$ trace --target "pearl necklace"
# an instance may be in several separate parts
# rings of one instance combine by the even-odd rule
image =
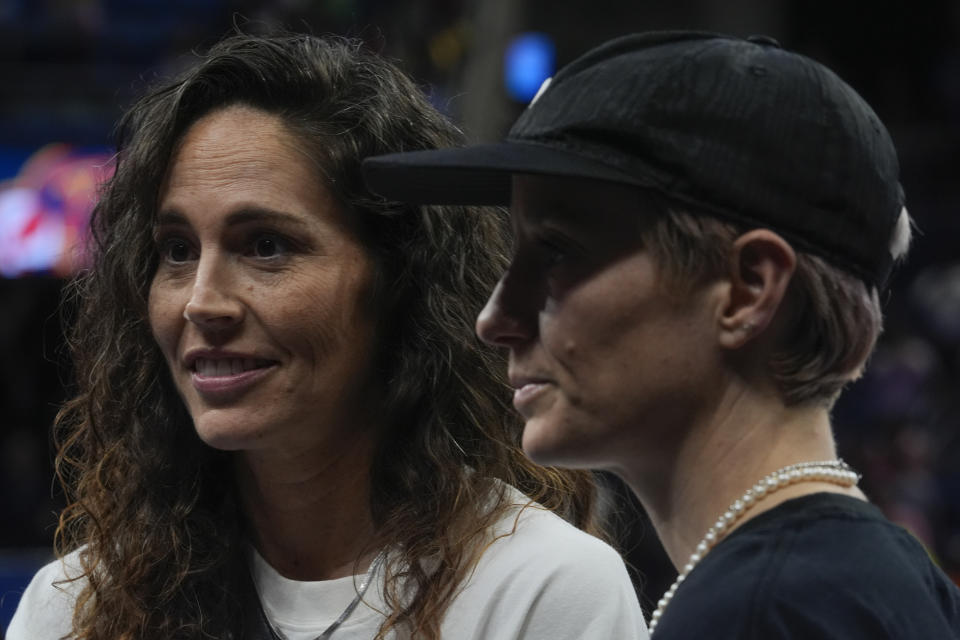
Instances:
[[[734,501],[707,532],[672,585],[658,602],[657,609],[653,612],[649,625],[649,634],[653,634],[664,611],[672,599],[680,585],[701,560],[724,536],[743,515],[763,497],[791,485],[803,482],[826,482],[849,488],[855,486],[861,477],[840,459],[833,461],[807,462],[790,465],[769,474],[748,490],[738,499]]]

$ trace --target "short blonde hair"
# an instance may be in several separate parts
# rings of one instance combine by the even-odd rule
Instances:
[[[790,314],[781,342],[768,359],[768,369],[786,405],[812,404],[821,403],[831,407],[845,385],[860,376],[882,330],[882,313],[877,288],[815,255],[798,251],[796,267],[783,306]],[[671,287],[689,287],[713,279],[728,269],[729,253],[734,241],[746,230],[707,214],[654,197],[662,214],[642,231],[644,241],[665,273]],[[891,250],[896,259],[905,255],[910,239],[910,220],[904,208],[891,241]]]

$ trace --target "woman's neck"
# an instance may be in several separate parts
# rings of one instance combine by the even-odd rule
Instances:
[[[369,548],[375,533],[370,508],[370,470],[373,444],[366,438],[358,438],[343,446],[283,453],[275,451],[245,451],[237,454],[236,475],[243,505],[252,529],[253,542],[264,559],[284,577],[301,580],[320,580],[344,577],[363,570],[376,551]]]
[[[646,509],[662,543],[675,566],[683,567],[706,532],[737,498],[767,474],[794,463],[835,459],[836,455],[827,408],[818,406],[786,407],[775,397],[739,392],[702,424],[692,426],[665,464],[658,464],[656,469],[641,469],[639,464],[625,473],[625,478]],[[820,491],[840,492],[864,498],[857,488],[844,489],[832,484],[805,481],[771,493],[754,504],[735,525],[735,527],[791,498]]]

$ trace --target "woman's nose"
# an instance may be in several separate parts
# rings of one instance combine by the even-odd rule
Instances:
[[[243,318],[243,304],[234,294],[235,283],[229,267],[216,255],[205,260],[202,256],[199,261],[192,288],[190,297],[184,309],[184,318],[202,329],[211,330],[220,330],[232,327],[240,323]]]
[[[485,342],[492,345],[513,348],[530,340],[536,334],[536,323],[535,296],[533,291],[524,292],[515,278],[508,273],[498,283],[478,317],[476,323],[476,333]]]

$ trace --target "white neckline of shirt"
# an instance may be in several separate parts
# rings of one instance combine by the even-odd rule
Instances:
[[[274,569],[255,549],[251,549],[253,577],[264,611],[272,623],[286,634],[313,631],[321,632],[339,616],[356,595],[356,588],[365,577],[361,575],[318,581],[303,581],[286,578]],[[382,576],[374,580],[359,606],[340,627],[345,628],[364,624],[372,617],[381,615],[376,609],[383,609],[381,590]]]

